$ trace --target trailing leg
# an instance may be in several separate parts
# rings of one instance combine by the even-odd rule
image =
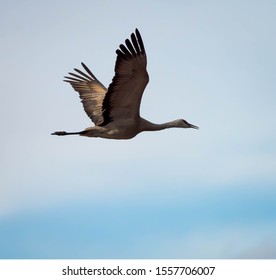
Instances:
[[[50,134],[53,135],[62,136],[69,135],[78,135],[82,132],[68,132],[62,131],[58,131]]]

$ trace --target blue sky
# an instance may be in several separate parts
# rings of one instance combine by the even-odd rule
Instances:
[[[275,1],[211,1],[142,1],[138,3],[129,1],[33,1],[1,3],[1,75],[2,79],[0,123],[1,127],[0,242],[0,258],[276,258],[276,154],[275,67],[276,63],[275,14]],[[131,140],[121,141],[75,137],[54,137],[49,134],[55,130],[77,131],[91,125],[83,110],[77,95],[69,85],[62,82],[63,76],[84,61],[107,87],[114,75],[115,49],[138,27],[140,31],[147,51],[150,80],[143,98],[141,112],[142,116],[156,123],[182,118],[200,127],[200,131],[175,129],[152,133],[144,133]]]

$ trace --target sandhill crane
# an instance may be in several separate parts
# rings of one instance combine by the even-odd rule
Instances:
[[[139,133],[143,131],[156,131],[174,127],[199,129],[198,127],[189,123],[183,119],[179,119],[169,122],[161,124],[154,124],[140,117],[140,104],[144,90],[149,80],[149,77],[146,69],[147,61],[146,54],[142,38],[137,28],[131,35],[131,41],[126,38],[124,46],[122,43],[116,51],[117,57],[115,68],[115,75],[108,89],[98,80],[84,63],[81,63],[86,73],[78,69],[73,69],[79,74],[73,73],[68,73],[72,76],[65,76],[65,82],[69,82],[74,89],[79,93],[85,111],[95,125],[79,132],[72,132],[58,131],[51,134],[53,135],[63,136],[66,135],[77,135],[91,137],[97,137],[113,139],[129,139],[134,137]]]

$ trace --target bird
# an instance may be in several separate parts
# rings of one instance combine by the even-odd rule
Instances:
[[[75,73],[68,72],[70,76],[66,76],[64,81],[70,83],[74,90],[78,92],[85,112],[95,125],[78,132],[55,131],[52,135],[62,136],[71,135],[77,135],[89,137],[97,137],[111,139],[130,139],[134,137],[138,134],[145,131],[157,131],[169,128],[188,128],[199,129],[199,128],[183,119],[179,119],[164,123],[159,124],[153,123],[145,119],[140,116],[140,106],[143,93],[149,81],[149,76],[147,70],[147,58],[145,49],[141,35],[137,27],[134,32],[130,35],[130,39],[126,39],[124,44],[120,44],[116,52],[117,56],[115,66],[115,74],[108,88],[103,85],[83,62],[81,64],[86,72],[74,68]]]

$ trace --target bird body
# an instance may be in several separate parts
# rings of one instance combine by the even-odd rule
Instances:
[[[125,45],[121,44],[117,50],[117,58],[115,66],[115,75],[107,90],[83,62],[82,65],[86,73],[78,69],[73,69],[78,73],[68,73],[72,76],[67,76],[65,81],[70,83],[73,88],[79,93],[85,111],[95,125],[79,132],[72,132],[58,131],[51,134],[53,135],[63,136],[66,135],[77,135],[91,137],[98,137],[112,139],[130,139],[134,137],[139,133],[143,131],[155,131],[173,127],[190,128],[198,129],[198,127],[193,125],[182,119],[177,120],[161,124],[154,124],[140,117],[140,106],[143,93],[148,82],[149,78],[146,68],[147,62],[146,54],[141,36],[137,28],[135,32],[131,34],[131,42],[129,39],[125,40]]]
[[[97,137],[111,139],[130,139],[134,137],[139,133],[145,131],[158,131],[169,128],[176,127],[183,128],[187,128],[191,127],[194,128],[198,128],[192,125],[188,125],[181,119],[176,120],[162,124],[158,124],[152,123],[142,118],[139,118],[139,122],[129,119],[125,119],[121,122],[115,123],[111,122],[104,126],[99,126],[89,127],[83,131],[79,132],[66,132],[62,131],[53,133],[58,136],[67,135],[72,135],[76,134],[82,136],[93,137]]]

